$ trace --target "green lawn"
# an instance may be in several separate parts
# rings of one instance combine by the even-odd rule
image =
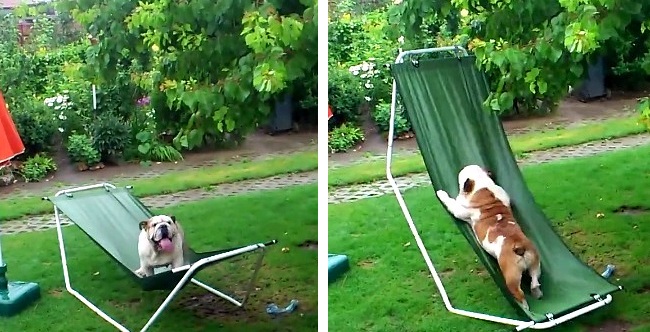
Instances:
[[[544,150],[552,148],[575,145],[602,139],[623,137],[646,132],[647,128],[638,122],[638,117],[631,117],[610,119],[595,123],[590,123],[570,128],[563,128],[510,136],[509,141],[514,155],[522,155],[528,152]],[[376,160],[360,164],[329,170],[328,185],[333,187],[370,182],[385,179],[385,160]],[[392,166],[392,172],[395,177],[427,171],[420,154],[394,158]]]
[[[173,214],[182,222],[191,247],[198,251],[243,245],[277,239],[280,243],[269,248],[253,294],[243,311],[236,311],[232,305],[219,301],[208,306],[211,310],[226,311],[215,318],[197,318],[194,311],[180,305],[184,300],[196,304],[192,297],[204,297],[208,292],[191,284],[186,287],[150,331],[315,331],[317,324],[317,251],[298,246],[306,240],[317,240],[317,185],[308,185],[227,198],[217,198],[185,204],[153,212]],[[65,291],[55,230],[3,236],[3,248],[11,280],[37,281],[41,286],[43,298],[23,313],[10,319],[0,318],[1,331],[113,331],[113,328]],[[64,229],[72,283],[75,288],[133,331],[139,330],[169,292],[142,292],[124,271],[86,236],[73,226]],[[219,288],[237,293],[243,289],[242,281],[249,276],[256,254],[243,259],[224,262],[198,273],[200,279]],[[273,302],[284,308],[292,298],[301,302],[297,311],[284,317],[273,319],[265,312],[266,304]],[[291,249],[286,254],[280,250],[284,247]]]
[[[618,266],[613,281],[624,286],[627,291],[615,293],[611,306],[560,326],[554,331],[585,331],[587,326],[609,319],[629,321],[637,331],[650,331],[650,254],[647,247],[650,236],[650,212],[619,214],[612,212],[622,206],[650,208],[647,194],[650,184],[648,166],[649,146],[596,156],[527,167],[523,172],[529,186],[539,204],[572,250],[583,260],[599,271],[609,262]],[[329,329],[334,331],[512,331],[511,327],[472,319],[450,313],[446,310],[394,196],[387,195],[382,197],[329,206],[329,253],[345,253],[351,258],[351,270],[329,287]],[[443,279],[453,305],[458,308],[517,318],[515,313],[477,260],[473,252],[435,197],[434,189],[428,187],[409,190],[404,196],[429,253]],[[596,219],[596,213],[604,213],[604,218]]]
[[[171,193],[226,183],[230,183],[245,180],[263,178],[283,174],[316,170],[318,166],[317,153],[310,151],[274,157],[266,160],[237,162],[227,165],[221,165],[196,169],[191,169],[180,171],[172,171],[152,178],[133,181],[126,183],[116,182],[117,185],[134,185],[133,194],[140,197]],[[42,201],[40,197],[28,197],[0,200],[0,221],[16,219],[29,215],[49,213],[53,210],[48,202]],[[52,195],[62,188],[58,188],[47,194]]]

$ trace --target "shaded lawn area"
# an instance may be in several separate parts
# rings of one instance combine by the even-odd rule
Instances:
[[[612,305],[562,325],[554,331],[586,331],[587,327],[613,319],[630,322],[635,331],[649,331],[650,325],[650,259],[650,210],[647,189],[650,185],[650,170],[648,166],[649,146],[595,156],[523,168],[524,176],[539,205],[551,220],[556,230],[578,257],[600,272],[610,262],[618,267],[612,282],[625,286],[626,291],[614,293]],[[329,252],[348,254],[351,261],[351,271],[329,286],[329,328],[333,331],[512,331],[512,327],[473,319],[449,313],[446,309],[394,196],[387,195],[382,197],[329,206]],[[406,191],[405,198],[426,247],[445,285],[451,301],[456,308],[515,318],[519,318],[475,257],[474,253],[436,198],[432,187],[424,187]],[[604,218],[597,218],[596,213],[604,213]],[[626,206],[625,212],[614,213]]]
[[[305,240],[317,240],[317,185],[308,185],[226,198],[215,198],[152,211],[156,213],[174,214],[182,224],[191,247],[198,251],[226,248],[277,239],[279,243],[269,248],[252,295],[243,310],[193,285],[186,286],[149,331],[281,331],[298,331],[315,330],[317,326],[317,251],[300,247]],[[116,330],[65,290],[55,229],[43,232],[27,233],[3,237],[3,248],[9,271],[10,280],[35,281],[41,285],[43,298],[20,315],[9,319],[0,318],[0,331],[111,331]],[[64,228],[72,285],[90,300],[133,331],[139,330],[169,293],[165,291],[144,292],[140,290],[121,267],[74,226]],[[207,268],[199,273],[197,278],[230,294],[241,295],[258,255],[250,254],[244,258],[220,263]],[[273,302],[284,308],[292,298],[300,301],[298,310],[286,316],[273,319],[265,312],[266,304]],[[283,246],[291,250],[287,253],[282,253]]]

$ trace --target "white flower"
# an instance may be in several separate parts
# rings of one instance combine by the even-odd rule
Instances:
[[[402,0],[394,0],[393,3],[394,5],[398,5],[402,3]]]
[[[361,67],[361,68],[363,71],[367,71],[371,69],[370,66],[367,62],[364,62]]]
[[[353,74],[355,76],[357,76],[359,74],[360,66],[356,65],[355,66],[351,66],[349,69],[349,72]]]
[[[367,101],[371,101],[372,99],[369,97],[367,96],[363,98]]]
[[[400,36],[398,39],[398,43],[400,44],[404,44],[404,36]]]
[[[65,120],[65,116],[64,116],[63,112],[61,112],[58,117],[60,120]]]
[[[372,89],[374,87],[373,84],[368,81],[368,82],[365,83],[365,87],[369,89]]]
[[[58,105],[54,107],[54,110],[59,110],[62,108],[60,107],[62,106]]]
[[[59,94],[58,96],[57,94],[56,101],[58,103],[62,103],[63,101],[63,96]]]
[[[460,15],[463,17],[467,17],[469,15],[469,11],[467,9],[463,9],[460,11]]]
[[[64,95],[65,94],[68,94],[69,92],[69,90],[63,90]]]
[[[58,128],[59,132],[63,133],[64,131],[64,129],[62,128]]]

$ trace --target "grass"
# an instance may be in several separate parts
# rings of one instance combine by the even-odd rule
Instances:
[[[126,182],[120,181],[115,184],[119,185],[134,185],[133,192],[135,196],[142,197],[170,193],[251,179],[255,179],[296,172],[310,171],[317,169],[317,153],[310,151],[275,157],[270,159],[258,161],[245,161],[237,162],[227,165],[221,165],[196,169],[168,172],[152,178]],[[44,214],[52,212],[52,205],[48,202],[42,201],[40,197],[23,197],[0,200],[0,221],[16,219],[30,215]],[[47,195],[54,195],[54,191]]]
[[[226,248],[277,239],[280,243],[269,248],[254,291],[245,308],[237,312],[231,304],[220,301],[208,305],[209,309],[226,312],[212,318],[199,318],[194,316],[194,310],[180,304],[187,300],[196,305],[194,297],[201,298],[207,294],[204,290],[193,285],[187,286],[171,304],[150,331],[312,331],[317,329],[317,251],[298,247],[304,240],[317,240],[317,185],[308,185],[231,197],[199,201],[154,211],[176,215],[183,224],[190,246],[197,251]],[[115,330],[65,290],[55,230],[3,236],[3,247],[10,280],[36,281],[40,284],[43,298],[19,315],[11,318],[0,318],[1,331],[110,331]],[[74,287],[102,309],[133,331],[139,330],[168,293],[163,291],[147,292],[141,291],[125,272],[84,234],[74,227],[66,227],[64,232],[72,283]],[[198,278],[218,288],[236,293],[244,287],[242,281],[249,277],[256,255],[247,258],[220,263],[200,272]],[[265,311],[267,303],[273,302],[284,308],[292,298],[300,301],[297,311],[284,317],[272,319]],[[291,250],[284,254],[281,247],[287,247]]]
[[[636,117],[609,119],[601,122],[585,124],[577,127],[557,129],[510,136],[509,141],[514,154],[520,156],[528,152],[539,151],[559,147],[575,145],[602,139],[623,137],[647,131],[647,128],[638,122]],[[370,182],[385,179],[385,160],[377,160],[330,170],[328,176],[328,185],[333,187]],[[394,177],[427,171],[420,154],[393,159],[392,170]]]
[[[650,327],[650,256],[647,249],[650,232],[650,210],[638,213],[620,214],[612,212],[622,206],[650,208],[647,193],[650,181],[647,163],[650,146],[595,156],[527,167],[523,169],[524,176],[539,205],[550,219],[556,230],[579,258],[599,271],[611,262],[618,268],[612,282],[625,286],[626,291],[616,293],[610,306],[562,325],[553,331],[586,331],[588,327],[610,319],[626,320],[635,327],[632,331],[648,331]],[[329,206],[329,252],[349,254],[352,268],[343,278],[329,286],[329,329],[335,331],[512,331],[511,327],[472,319],[449,313],[443,303],[394,196],[387,196]],[[516,314],[479,263],[471,249],[435,197],[434,191],[429,187],[407,190],[405,198],[425,245],[443,280],[453,305],[458,308],[517,318]],[[604,218],[596,219],[596,213],[604,213]]]

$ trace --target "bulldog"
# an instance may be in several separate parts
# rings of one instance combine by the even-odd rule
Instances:
[[[489,254],[496,258],[509,291],[520,305],[528,311],[529,307],[520,285],[523,273],[527,272],[531,278],[530,290],[533,297],[538,299],[543,296],[539,280],[541,273],[541,265],[538,251],[533,243],[525,236],[514,217],[510,204],[510,198],[504,189],[496,184],[488,171],[477,165],[468,165],[461,170],[458,175],[459,193],[455,199],[451,198],[448,193],[440,189],[436,193],[440,200],[455,217],[470,224],[478,241]]]
[[[134,272],[141,277],[146,277],[154,274],[154,268],[171,265],[171,268],[175,268],[185,265],[184,254],[186,246],[184,238],[184,233],[181,226],[176,220],[175,216],[158,215],[150,218],[149,220],[143,221],[139,224],[140,230],[138,245],[138,250],[140,261],[140,267]]]

